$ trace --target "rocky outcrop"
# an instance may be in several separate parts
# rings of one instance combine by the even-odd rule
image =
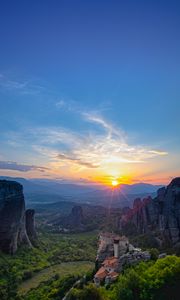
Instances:
[[[74,206],[72,209],[71,213],[68,218],[69,219],[69,223],[72,227],[76,227],[77,228],[82,227],[83,223],[82,225],[83,219],[83,211],[81,206]]]
[[[133,208],[126,212],[122,217],[120,221],[120,225],[121,229],[129,222],[135,227],[138,233],[145,233],[149,231],[155,231],[160,233],[161,238],[173,244],[180,242],[180,177],[172,180],[170,184],[166,187],[160,188],[157,192],[157,196],[153,199],[150,197],[142,200],[138,198],[134,200]]]
[[[25,208],[25,204],[22,185],[14,181],[0,180],[0,250],[6,253],[13,254],[17,249],[20,244],[25,244],[31,247],[31,243],[26,230],[26,221]]]
[[[29,209],[25,211],[26,219],[25,217],[26,221],[26,231],[29,238],[32,244],[34,244],[34,243],[37,238],[37,236],[35,228],[35,210],[33,209]]]
[[[126,253],[133,247],[129,242],[128,238],[124,236],[119,236],[116,234],[108,232],[101,232],[99,236],[99,243],[97,252],[96,261],[98,261],[98,264],[103,262],[105,258],[114,256],[117,257],[118,257]]]
[[[61,217],[63,218],[59,218],[52,224],[55,225],[59,225],[63,227],[61,228],[67,229],[67,230],[72,232],[83,231],[87,228],[85,226],[83,223],[84,220],[83,211],[82,207],[78,205],[74,205],[76,206],[72,207],[71,213],[67,216]]]
[[[164,193],[164,196],[160,198],[158,195],[157,200],[160,204],[160,212],[158,221],[159,229],[162,231],[164,231],[166,236],[174,243],[176,243],[180,241],[180,178],[176,178],[172,180],[172,181],[169,185]]]

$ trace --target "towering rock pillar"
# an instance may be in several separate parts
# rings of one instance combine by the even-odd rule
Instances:
[[[26,211],[26,231],[31,242],[34,243],[35,239],[36,241],[37,235],[35,229],[35,219],[34,217],[35,213],[34,209],[29,209],[27,210]]]
[[[163,213],[164,217],[164,229],[166,234],[168,234],[170,240],[175,244],[180,241],[180,177],[178,178],[174,178],[168,186],[167,185],[166,191],[164,197]]]
[[[180,177],[176,177],[178,178],[174,178],[168,186],[160,188],[157,192],[157,196],[153,199],[149,197],[141,201],[141,199],[134,199],[133,209],[131,209],[126,213],[122,216],[120,224],[121,224],[121,228],[126,225],[126,223],[130,221],[133,225],[134,224],[136,229],[139,234],[143,233],[150,232],[156,233],[156,235],[160,233],[160,237],[162,241],[166,244],[167,242],[172,245],[180,244]]]
[[[18,244],[24,243],[31,246],[31,244],[27,235],[25,225],[25,205],[23,193],[23,189],[22,185],[14,181],[0,180],[0,250],[6,253],[13,254],[17,249]]]

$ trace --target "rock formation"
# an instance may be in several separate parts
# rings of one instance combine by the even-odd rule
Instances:
[[[26,219],[25,217],[26,221],[26,231],[29,238],[32,244],[33,244],[37,237],[37,235],[35,229],[35,218],[34,220],[35,210],[33,209],[29,209],[25,211]]]
[[[99,236],[99,243],[97,253],[96,261],[98,261],[98,263],[102,263],[103,262],[105,258],[114,256],[117,257],[118,257],[126,253],[133,247],[129,242],[128,238],[124,236],[119,236],[116,234],[108,232],[101,232]],[[117,249],[117,256],[115,253],[115,249]],[[117,243],[118,247],[116,248],[115,244],[116,245]]]
[[[153,199],[149,197],[142,200],[138,198],[134,200],[133,208],[128,210],[122,217],[120,221],[120,225],[121,229],[129,222],[135,227],[138,233],[145,233],[149,231],[154,231],[159,232],[161,238],[173,244],[180,242],[180,177],[172,180],[170,184],[166,187],[160,188],[157,192],[157,196]]]
[[[22,185],[14,181],[0,180],[0,250],[6,253],[12,254],[16,252],[18,245],[25,244],[31,247],[31,243],[27,234],[26,229],[25,201],[24,200],[23,189]]]
[[[83,211],[81,206],[74,206],[72,209],[71,213],[68,218],[69,220],[69,224],[73,227],[78,228],[82,227],[83,217]]]
[[[67,229],[72,232],[79,231],[84,231],[86,228],[84,224],[83,223],[84,219],[82,207],[78,205],[76,205],[72,207],[71,213],[67,216],[61,217],[63,218],[59,218],[52,224],[57,225],[59,225],[66,229]]]

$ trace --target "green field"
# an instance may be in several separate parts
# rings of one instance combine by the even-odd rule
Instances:
[[[47,232],[44,230],[39,230],[37,246],[33,248],[21,247],[18,250],[15,255],[11,256],[0,253],[0,300],[13,300],[20,299],[16,296],[28,292],[31,288],[35,288],[36,295],[38,294],[38,287],[40,283],[50,281],[49,286],[49,291],[54,283],[55,284],[53,276],[58,274],[59,278],[56,282],[59,288],[64,285],[63,278],[81,275],[93,269],[96,256],[97,246],[97,239],[98,233],[97,231],[74,234],[56,234]],[[71,284],[75,279],[70,279],[68,286],[71,286]],[[62,293],[65,292],[68,287],[64,287]],[[36,296],[31,297],[32,298],[25,298],[28,299],[36,299]],[[41,285],[40,292],[43,288]],[[42,295],[38,297],[41,299]]]
[[[28,292],[30,289],[38,287],[40,283],[46,281],[57,274],[61,276],[62,277],[68,275],[83,275],[87,273],[89,271],[93,270],[94,266],[94,263],[86,261],[80,261],[78,262],[71,262],[63,263],[56,265],[52,266],[41,271],[34,275],[32,278],[28,279],[21,283],[18,289],[19,294],[22,295]]]

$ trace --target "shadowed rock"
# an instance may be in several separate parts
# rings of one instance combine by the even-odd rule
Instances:
[[[62,227],[67,229],[71,231],[83,231],[85,230],[85,226],[83,223],[84,219],[82,207],[78,205],[74,205],[76,206],[72,207],[71,213],[67,216],[65,216],[59,219],[54,222],[55,225],[61,225]]]
[[[153,199],[149,197],[141,201],[141,199],[135,199],[134,202],[133,209],[131,209],[122,217],[120,222],[121,228],[129,222],[131,222],[136,228],[138,233],[144,233],[150,231],[156,231],[160,232],[162,239],[166,240],[173,244],[180,242],[180,177],[179,177],[172,180],[170,184],[166,187],[160,188],[157,192],[157,196]]]
[[[26,216],[26,231],[29,238],[32,243],[33,244],[37,237],[37,235],[35,229],[35,220],[34,216],[35,214],[35,210],[33,209],[28,209],[25,214]]]
[[[73,226],[77,228],[78,226],[78,228],[82,226],[83,216],[83,211],[81,206],[74,206],[72,209],[71,213],[68,218],[69,222],[69,223],[73,228]]]
[[[18,245],[23,244],[21,243],[31,246],[31,244],[26,232],[25,223],[25,205],[22,185],[14,181],[0,180],[0,250],[6,253],[13,254],[17,249]]]

